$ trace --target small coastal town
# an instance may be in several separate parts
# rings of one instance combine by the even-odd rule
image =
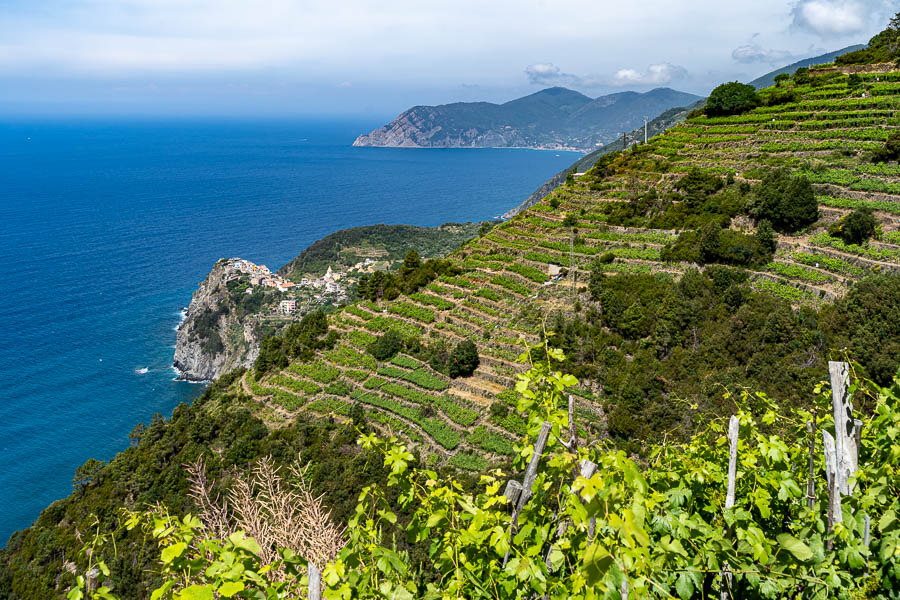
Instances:
[[[295,313],[304,301],[308,301],[312,305],[321,305],[329,302],[339,303],[347,300],[349,296],[346,284],[341,282],[346,280],[346,273],[342,271],[335,272],[330,266],[322,277],[314,278],[302,278],[299,283],[288,280],[273,272],[265,265],[258,265],[245,259],[235,258],[229,260],[231,268],[240,273],[248,276],[249,287],[245,293],[252,293],[252,288],[261,286],[275,289],[290,296],[280,301],[274,310],[283,315],[289,315]],[[300,292],[312,292],[311,296]]]

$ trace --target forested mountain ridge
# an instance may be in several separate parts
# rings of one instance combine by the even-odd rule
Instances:
[[[354,146],[457,148],[517,147],[590,151],[615,140],[617,136],[636,127],[644,115],[652,118],[670,108],[690,104],[698,100],[698,96],[666,88],[659,88],[643,93],[627,91],[603,96],[593,99],[566,88],[554,87],[500,105],[484,102],[412,107],[389,124],[368,134],[359,136]]]
[[[254,370],[227,375],[197,403],[134,433],[135,445],[102,469],[81,471],[76,493],[46,509],[34,527],[16,534],[0,557],[0,598],[60,597],[73,583],[78,551],[96,513],[106,531],[114,530],[119,509],[162,501],[177,515],[193,510],[182,464],[203,456],[222,487],[266,453],[285,465],[299,457],[311,463],[313,484],[344,520],[352,511],[347,499],[365,483],[400,477],[414,461],[436,471],[411,489],[439,488],[445,499],[458,493],[439,485],[452,469],[482,473],[492,465],[516,472],[517,443],[534,439],[533,414],[513,388],[528,366],[517,359],[525,346],[545,341],[566,353],[553,367],[579,378],[571,390],[582,439],[624,450],[605,457],[603,491],[630,520],[622,537],[643,550],[643,517],[664,506],[719,506],[722,490],[701,485],[690,469],[721,463],[721,437],[702,438],[658,472],[648,467],[673,440],[686,440],[706,418],[731,414],[742,389],[757,389],[787,412],[811,408],[828,359],[850,358],[860,363],[859,373],[887,385],[896,371],[900,347],[900,239],[895,222],[900,211],[899,72],[891,69],[851,76],[833,67],[798,73],[759,93],[729,84],[715,91],[706,108],[643,145],[602,157],[584,176],[570,179],[544,200],[437,262],[409,255],[397,273],[367,280],[360,293],[367,299],[330,315],[315,314],[265,344]],[[758,533],[750,514],[769,530],[785,522],[781,503],[803,504],[791,486],[747,476],[736,523]],[[111,580],[124,598],[145,598],[158,580],[146,571],[153,559],[135,559],[142,537],[121,530]],[[748,419],[744,425],[754,441],[746,471],[785,478],[792,468],[768,462],[798,454],[767,428],[757,432]],[[411,573],[440,562],[414,543],[439,539],[449,513],[420,521],[398,509],[400,525],[429,523],[406,547],[406,537],[398,534],[399,551],[410,551]],[[569,556],[574,569],[587,565],[581,585],[608,576],[628,581],[642,559],[620,566],[594,545],[590,555]],[[722,523],[690,529],[676,517],[667,536],[655,530],[653,547],[672,556],[708,556],[678,548],[690,539],[724,531]],[[711,575],[692,565],[676,574],[666,572],[659,596],[701,597]],[[374,446],[354,445],[355,429],[399,437],[417,456],[395,448],[387,466]],[[564,556],[541,546],[539,561],[516,557],[538,583],[549,575],[544,558],[559,572]],[[555,500],[548,493],[540,527],[522,530],[546,538],[558,524],[551,517]],[[783,556],[815,554],[792,541],[809,533],[791,530]],[[777,549],[759,541],[752,560],[768,563]],[[560,451],[552,464],[569,480],[573,465]],[[503,540],[508,522],[490,512],[501,534],[477,532]],[[825,585],[806,571],[793,571],[805,585]],[[501,552],[467,564],[500,564]],[[568,534],[586,535],[586,512],[578,523]],[[765,397],[746,410],[769,414]],[[372,518],[387,524],[386,508],[371,509]],[[409,492],[394,488],[385,500],[388,505]],[[388,550],[381,564],[406,564]],[[552,597],[573,597],[572,588],[559,588]],[[482,490],[464,476],[461,489]],[[894,535],[888,518],[878,535]],[[369,532],[363,518],[351,535]],[[709,472],[721,488],[722,468]],[[368,573],[360,562],[345,573]],[[667,491],[648,496],[651,483]],[[616,537],[617,524],[599,533]],[[642,482],[633,458],[651,482]]]

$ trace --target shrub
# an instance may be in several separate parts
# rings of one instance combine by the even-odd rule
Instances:
[[[693,167],[689,172],[680,179],[676,187],[680,190],[685,193],[688,202],[692,204],[698,204],[706,197],[720,190],[724,184],[721,178],[712,173],[707,172],[702,170],[697,167]]]
[[[877,163],[892,162],[900,160],[900,131],[895,131],[890,133],[885,143],[882,147],[875,150],[871,153],[871,161]]]
[[[831,225],[828,230],[829,235],[841,238],[846,244],[862,244],[874,235],[878,226],[878,222],[869,208],[860,208],[845,216],[838,222]]]
[[[759,105],[759,97],[754,87],[735,81],[719,85],[711,92],[707,100],[706,109],[706,114],[710,116],[723,116],[739,114],[752,109]]]
[[[818,218],[818,203],[811,184],[807,178],[793,176],[785,169],[777,169],[767,172],[761,182],[754,186],[745,206],[749,215],[758,220],[767,219],[776,230],[788,232],[795,232],[815,222]]]
[[[470,376],[479,366],[479,358],[477,348],[473,342],[469,340],[464,340],[459,343],[451,353],[448,362],[448,373],[451,378]]]
[[[761,244],[757,236],[749,236],[730,229],[722,229],[718,222],[707,223],[700,231],[688,231],[683,233],[672,243],[663,248],[660,254],[663,261],[670,262],[692,262],[702,264],[718,263],[739,266],[750,266],[766,264],[771,258],[772,252]]]
[[[791,103],[800,100],[800,96],[796,91],[787,89],[779,89],[781,90],[776,90],[768,94],[762,103],[766,106],[776,106]]]
[[[756,238],[760,245],[769,252],[774,253],[777,246],[777,238],[770,222],[766,219],[763,219],[758,222],[757,229]]]
[[[399,352],[402,347],[402,341],[400,335],[394,330],[389,330],[368,346],[367,351],[378,360],[384,361],[390,359]]]

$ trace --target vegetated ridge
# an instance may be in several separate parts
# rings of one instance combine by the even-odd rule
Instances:
[[[623,150],[627,140],[622,137],[616,139],[598,149],[583,156],[570,166],[556,174],[545,182],[519,205],[503,214],[503,219],[508,219],[536,204],[558,187],[563,184],[570,174],[583,173],[588,170],[603,156],[616,151]],[[647,123],[647,135],[653,137],[673,126],[684,121],[690,111],[703,104],[703,99],[686,107],[678,107],[669,109]],[[627,133],[627,139],[631,145],[644,140],[644,127],[642,126]]]
[[[865,44],[858,44],[846,47],[842,49],[827,53],[814,57],[803,59],[786,66],[767,73],[749,82],[749,84],[758,89],[769,87],[775,84],[775,77],[781,74],[792,74],[798,69],[804,67],[809,67],[822,64],[832,63],[836,57],[865,48]]]
[[[500,105],[486,102],[458,103],[435,106],[416,106],[406,111],[390,123],[366,135],[359,136],[353,146],[441,148],[482,148],[513,147],[566,150],[589,152],[614,140],[621,132],[631,130],[640,123],[643,116],[653,117],[674,106],[685,106],[698,100],[699,96],[666,88],[659,88],[643,93],[628,91],[603,96],[593,99],[578,92],[555,86]]]
[[[328,309],[346,302],[352,295],[360,274],[395,269],[409,250],[415,249],[425,258],[439,257],[457,248],[489,225],[478,223],[448,223],[435,227],[381,224],[340,230],[315,242],[274,274],[264,265],[260,266],[241,259],[220,259],[195,291],[177,332],[173,365],[181,378],[194,381],[210,381],[233,369],[250,367],[258,356],[260,341],[299,321],[305,313],[315,309]],[[329,269],[333,270],[326,283],[324,276]]]
[[[370,259],[392,263],[402,260],[409,250],[416,250],[421,257],[430,258],[442,256],[456,249],[465,242],[477,236],[482,223],[446,223],[437,227],[420,227],[408,225],[386,225],[382,224],[344,229],[328,235],[312,244],[295,258],[279,269],[278,273],[292,280],[305,276],[316,276],[324,274],[327,268],[350,267],[366,259]]]
[[[530,195],[519,205],[503,214],[504,219],[510,218],[525,209],[535,204],[564,182],[569,174],[585,172],[597,162],[601,156],[622,149],[626,141],[620,137],[602,147],[580,158],[570,166],[549,179]],[[775,82],[775,76],[784,73],[791,74],[799,68],[832,62],[837,56],[864,48],[864,45],[853,45],[843,49],[799,61],[768,73],[749,83],[757,89],[772,86]],[[682,122],[690,112],[703,104],[706,99],[702,99],[688,106],[672,108],[662,113],[648,123],[649,136],[655,136],[670,127]],[[627,138],[633,144],[643,140],[644,128],[640,127],[628,133]]]
[[[799,528],[800,515],[781,511],[807,502],[790,473],[806,471],[805,447],[787,447],[775,418],[786,413],[802,429],[816,394],[830,358],[859,361],[857,374],[886,385],[897,372],[900,332],[900,72],[889,64],[859,73],[842,65],[800,70],[761,92],[737,83],[714,89],[704,109],[644,144],[603,156],[585,175],[571,179],[540,202],[439,260],[424,261],[409,253],[397,271],[359,281],[361,301],[329,314],[314,312],[264,343],[254,367],[225,375],[198,401],[131,433],[135,444],[105,466],[86,463],[76,474],[74,494],[48,507],[32,528],[16,533],[0,556],[0,599],[58,597],[77,582],[79,551],[98,514],[102,530],[114,531],[119,508],[162,502],[176,515],[194,511],[182,465],[203,455],[221,493],[238,470],[250,470],[259,456],[271,455],[277,463],[309,462],[313,489],[324,496],[340,522],[353,512],[351,499],[365,483],[397,480],[412,463],[433,469],[414,489],[450,494],[500,489],[507,476],[481,483],[464,475],[452,492],[441,485],[453,470],[483,473],[491,466],[514,472],[524,467],[517,447],[528,449],[542,418],[513,387],[526,368],[518,353],[542,340],[561,350],[551,368],[578,377],[559,387],[573,394],[581,439],[624,451],[607,455],[585,512],[565,535],[586,535],[588,517],[597,516],[597,544],[565,561],[569,546],[538,546],[532,559],[518,551],[504,571],[501,541],[465,565],[489,564],[513,587],[552,580],[571,567],[583,582],[614,594],[635,574],[596,546],[602,541],[623,552],[664,552],[658,560],[696,556],[672,541],[723,536],[724,524],[697,520],[695,509],[722,503],[722,428],[712,424],[713,436],[679,447],[707,418],[734,414],[737,397],[748,388],[764,394],[743,405],[741,490],[735,525],[759,542],[736,555],[751,571],[732,569],[734,579],[760,596],[787,585],[795,598],[809,591],[871,584],[871,597],[887,599],[896,575],[868,572],[861,540],[863,506],[844,515],[853,544],[837,538],[832,575],[817,570],[830,554],[816,526]],[[443,564],[424,547],[450,529],[449,512],[417,520],[395,501],[402,491],[390,487],[378,509],[366,510],[350,534],[357,544],[375,518],[392,550],[369,545],[407,577]],[[158,564],[141,551],[143,536],[119,529],[115,557],[104,549],[116,593],[126,598],[149,597]],[[693,597],[715,583],[720,568],[680,564],[654,575],[661,596]],[[519,539],[556,530],[564,502],[547,495],[530,505],[522,518],[540,518],[540,527],[522,527]],[[878,564],[891,568],[896,519],[879,516],[872,535],[879,545]],[[386,461],[370,441],[356,446],[357,430],[396,437],[414,452],[393,448]],[[897,456],[885,436],[893,421],[863,437],[874,454]],[[886,498],[896,498],[896,468],[873,473]],[[370,560],[358,554],[332,585],[368,571]],[[498,535],[478,528],[478,538],[504,540],[510,519],[491,512]],[[574,463],[555,450],[553,465],[571,482]],[[732,542],[717,538],[698,556],[706,560]],[[761,578],[754,569],[778,555],[781,561]],[[515,579],[515,565],[524,565],[542,576]],[[618,494],[613,513],[604,513],[602,494]],[[402,587],[411,598],[433,580]],[[407,538],[403,526],[430,524]],[[823,474],[819,468],[816,504],[821,505]],[[471,535],[459,542],[467,553],[474,542]],[[567,587],[553,597],[577,597]],[[701,482],[696,464],[712,477]],[[557,451],[565,433],[550,439]],[[753,416],[766,415],[761,431]]]

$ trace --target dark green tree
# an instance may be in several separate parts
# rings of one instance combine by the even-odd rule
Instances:
[[[689,204],[695,206],[700,204],[709,196],[722,189],[724,182],[719,176],[702,170],[697,167],[693,167],[687,174],[680,179],[676,187],[684,193]]]
[[[399,334],[395,330],[389,330],[378,338],[367,347],[367,351],[378,360],[389,360],[394,356],[402,349],[403,343]]]
[[[131,431],[128,436],[130,441],[130,446],[135,447],[139,445],[143,434],[147,431],[147,426],[142,422],[140,422],[135,425]]]
[[[283,339],[274,335],[263,339],[260,344],[260,351],[254,363],[254,368],[259,377],[271,369],[281,369],[287,367],[289,360],[283,348]]]
[[[708,224],[703,227],[700,233],[700,259],[703,264],[717,262],[721,253],[720,238],[721,228],[718,224],[713,222]]]
[[[786,232],[795,232],[815,222],[818,218],[818,205],[812,185],[805,177],[795,177],[785,169],[770,170],[753,189],[746,203],[746,209],[749,215],[758,220],[768,220],[776,230]]]
[[[706,106],[706,114],[712,116],[721,116],[739,114],[752,109],[759,105],[759,99],[755,87],[735,81],[718,85],[709,95]]]
[[[809,69],[808,67],[799,67],[795,72],[793,76],[795,82],[799,85],[803,85],[809,83],[810,79],[811,79]]]
[[[459,343],[451,353],[448,359],[448,373],[451,378],[470,376],[478,367],[480,362],[476,345],[470,340],[464,340]]]
[[[839,237],[849,244],[862,244],[874,235],[878,226],[878,221],[874,216],[872,210],[868,208],[862,208],[854,211],[836,223],[829,227],[829,234],[834,236]]]
[[[76,469],[73,479],[73,487],[78,490],[83,495],[88,486],[96,483],[106,462],[91,458]]]
[[[421,258],[416,250],[412,249],[406,254],[401,268],[399,272],[400,276],[403,277],[422,266]]]
[[[900,131],[895,131],[890,133],[888,138],[883,146],[872,152],[871,156],[871,160],[876,163],[887,162],[892,162],[900,160]]]
[[[357,295],[361,298],[368,299],[370,295],[369,292],[369,277],[366,273],[360,276],[357,285]]]
[[[768,251],[774,253],[777,246],[777,241],[776,234],[770,222],[766,219],[762,219],[758,222],[757,227],[756,238],[760,245]]]

